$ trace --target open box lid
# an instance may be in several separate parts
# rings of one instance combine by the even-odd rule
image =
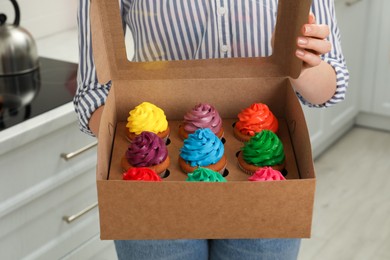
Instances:
[[[192,60],[141,62],[131,62],[127,59],[125,43],[118,0],[91,0],[91,26],[93,42],[94,58],[99,81],[101,83],[118,80],[148,80],[171,79],[228,78],[286,77],[298,78],[303,62],[295,56],[296,44],[296,39],[300,35],[303,24],[307,22],[310,8],[311,0],[279,0],[273,54],[268,57],[242,58],[228,58]]]

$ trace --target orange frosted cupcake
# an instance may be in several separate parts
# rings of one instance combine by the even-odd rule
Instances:
[[[241,141],[247,142],[249,139],[257,133],[263,130],[269,130],[275,133],[278,131],[278,120],[270,110],[266,104],[258,103],[254,103],[249,107],[241,111],[238,115],[239,121],[235,123],[234,128],[234,136]]]
[[[126,133],[127,138],[131,141],[137,136],[141,134],[144,130],[145,131],[151,132],[156,134],[165,141],[168,139],[170,132],[167,119],[163,110],[155,105],[148,102],[144,102],[139,105],[129,112],[128,122],[126,125],[127,130]]]

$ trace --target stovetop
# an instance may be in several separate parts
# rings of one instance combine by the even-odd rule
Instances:
[[[41,57],[39,69],[31,73],[15,76],[0,76],[0,131],[6,129],[44,113],[72,101],[76,91],[77,85],[77,65],[78,64]],[[17,99],[18,93],[20,93],[19,101],[11,102]]]

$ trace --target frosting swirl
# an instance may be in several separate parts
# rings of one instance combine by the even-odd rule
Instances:
[[[193,167],[198,166],[206,166],[217,163],[222,157],[224,153],[224,147],[221,141],[209,128],[195,130],[194,134],[189,134],[188,138],[184,140],[184,144],[180,151],[180,157],[189,164]]]
[[[252,176],[247,179],[250,181],[268,181],[281,180],[285,180],[285,177],[280,173],[282,172],[272,169],[274,168],[268,167],[265,167],[258,169]]]
[[[135,167],[146,167],[155,165],[159,164],[165,160],[168,155],[168,151],[164,141],[155,134],[151,132],[143,132],[135,138],[131,144],[130,143],[126,152],[126,158],[131,165]]]
[[[196,132],[195,131],[200,128],[210,128],[215,135],[221,130],[222,126],[222,120],[218,112],[212,105],[199,103],[201,104],[196,105],[193,109],[187,112],[184,116],[184,130],[190,133]]]
[[[139,105],[129,112],[129,118],[128,116],[126,127],[129,128],[129,132],[135,133],[137,135],[144,131],[152,132],[157,134],[166,130],[168,126],[168,123],[164,111],[160,108],[148,102],[144,102]]]
[[[285,156],[282,143],[276,134],[269,130],[263,130],[255,135],[246,143],[242,149],[243,154],[243,158],[247,163],[258,166],[270,166],[280,164],[284,162]]]
[[[161,177],[154,171],[149,168],[143,167],[139,167],[141,168],[129,168],[127,172],[123,173],[123,180],[143,181],[162,181]]]
[[[238,115],[239,120],[236,124],[236,128],[243,134],[253,136],[258,132],[265,129],[270,130],[275,133],[278,129],[278,121],[266,104],[258,103],[254,103],[249,107],[241,111]]]
[[[226,179],[220,174],[219,173],[207,168],[199,167],[193,172],[188,174],[186,181],[193,182],[226,182]]]

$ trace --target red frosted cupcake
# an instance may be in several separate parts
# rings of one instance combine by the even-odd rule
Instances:
[[[267,105],[260,103],[254,103],[249,107],[241,111],[238,115],[239,121],[235,123],[234,130],[234,134],[237,139],[245,142],[249,140],[253,136],[257,133],[263,130],[269,130],[275,133],[277,132],[279,127],[277,118],[274,115],[270,110]]]
[[[224,132],[222,124],[222,120],[217,110],[211,105],[204,103],[200,103],[193,108],[184,115],[184,119],[183,123],[179,126],[179,134],[182,139],[188,138],[188,135],[194,133],[197,129],[208,128],[220,139],[223,137]]]
[[[124,156],[121,161],[121,165],[124,171],[126,171],[131,168],[147,167],[155,171],[158,175],[164,174],[165,170],[169,167],[170,159],[168,155],[168,151],[164,141],[155,134],[151,132],[143,132],[137,136],[129,146]]]
[[[162,181],[162,178],[153,170],[149,168],[145,167],[142,167],[138,168],[130,168],[126,171],[128,172],[123,173],[123,180],[130,181]]]

